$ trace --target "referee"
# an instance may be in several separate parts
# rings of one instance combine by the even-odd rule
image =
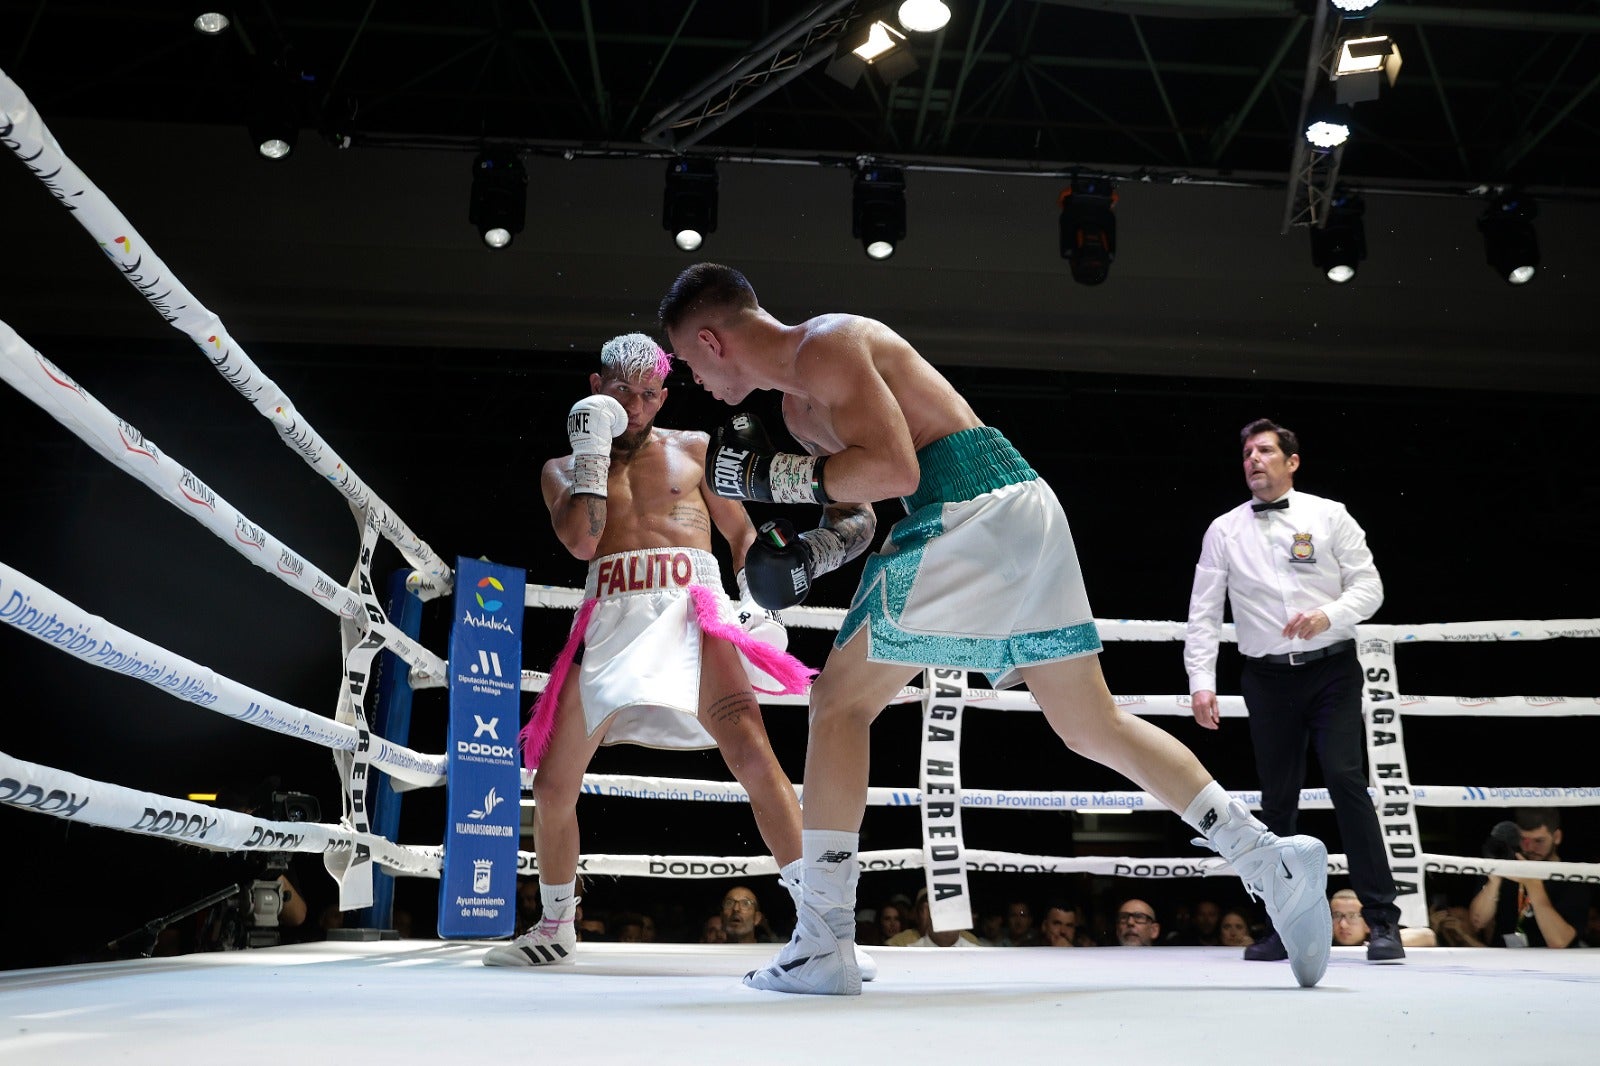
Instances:
[[[1262,794],[1262,819],[1276,835],[1294,835],[1309,743],[1317,752],[1349,863],[1351,881],[1369,928],[1368,960],[1403,959],[1396,891],[1364,773],[1365,731],[1361,707],[1362,680],[1355,649],[1355,626],[1379,608],[1384,591],[1363,531],[1341,503],[1293,490],[1293,476],[1301,463],[1297,435],[1267,419],[1257,419],[1242,429],[1243,469],[1252,499],[1214,519],[1206,532],[1196,569],[1187,622],[1185,661],[1195,720],[1205,729],[1219,728],[1215,673],[1224,597],[1231,605],[1242,662],[1241,681]],[[1287,958],[1277,932],[1245,949],[1245,959],[1272,961]]]

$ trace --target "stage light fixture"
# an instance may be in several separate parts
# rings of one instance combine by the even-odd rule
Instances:
[[[1390,37],[1382,35],[1347,39],[1340,42],[1334,72],[1336,101],[1341,104],[1351,104],[1377,99],[1385,84],[1392,88],[1398,76],[1402,61],[1398,45]]]
[[[942,29],[948,22],[951,16],[950,8],[941,0],[906,0],[898,6],[897,17],[902,27],[911,32],[932,33]]]
[[[898,168],[864,164],[857,169],[853,187],[852,212],[852,235],[860,239],[869,258],[882,261],[893,255],[899,242],[906,235],[906,216],[904,171]]]
[[[192,24],[195,30],[203,34],[212,36],[220,34],[232,24],[227,16],[219,12],[211,11],[202,11],[196,15]]]
[[[1381,0],[1331,0],[1333,8],[1345,13],[1347,17],[1365,17],[1365,13],[1377,5]]]
[[[1070,185],[1058,196],[1060,255],[1069,261],[1072,276],[1077,283],[1097,286],[1107,279],[1116,252],[1116,220],[1113,211],[1118,199],[1114,184],[1109,178],[1074,176]]]
[[[251,90],[247,128],[252,143],[262,157],[273,160],[286,159],[293,151],[297,142],[301,115],[297,85],[282,62],[264,64],[256,71]]]
[[[672,234],[678,248],[692,252],[700,248],[705,237],[717,229],[718,177],[714,162],[708,159],[680,157],[668,161],[663,202],[662,226]]]
[[[512,151],[486,151],[475,157],[469,211],[469,222],[476,226],[485,245],[496,250],[509,246],[525,225],[527,174],[518,156]]]
[[[869,66],[887,85],[917,69],[917,63],[906,44],[906,35],[882,13],[867,16],[842,35],[833,60],[825,68],[828,75],[848,88],[853,88]]]
[[[1496,274],[1512,285],[1520,285],[1532,280],[1540,263],[1539,247],[1533,221],[1537,214],[1537,204],[1533,199],[1517,192],[1503,191],[1493,197],[1478,219],[1478,227],[1483,236],[1487,262]]]
[[[1364,201],[1357,195],[1339,191],[1332,199],[1324,225],[1311,227],[1309,231],[1313,263],[1332,283],[1342,284],[1354,279],[1360,263],[1367,255],[1362,217],[1364,213]]]

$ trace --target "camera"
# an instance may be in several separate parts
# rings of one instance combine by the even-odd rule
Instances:
[[[1483,858],[1503,860],[1514,859],[1521,848],[1522,831],[1516,822],[1507,820],[1497,823],[1491,830],[1482,847]]]

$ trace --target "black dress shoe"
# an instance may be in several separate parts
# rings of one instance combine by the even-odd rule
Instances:
[[[1248,946],[1244,950],[1244,959],[1251,961],[1282,961],[1288,959],[1288,953],[1276,931],[1274,931],[1265,938]]]
[[[1369,936],[1367,946],[1367,960],[1372,961],[1394,961],[1405,958],[1405,951],[1401,942],[1398,929],[1393,923],[1380,922],[1369,926]]]

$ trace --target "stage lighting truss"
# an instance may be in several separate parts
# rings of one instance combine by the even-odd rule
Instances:
[[[468,221],[476,227],[485,245],[493,249],[507,248],[525,225],[527,174],[520,159],[514,151],[483,151],[474,161]]]
[[[1069,261],[1072,276],[1078,284],[1097,285],[1107,280],[1116,249],[1116,220],[1113,212],[1118,199],[1114,184],[1109,178],[1074,176],[1070,186],[1062,191],[1058,199],[1060,210],[1059,231],[1060,255]]]
[[[1497,275],[1510,284],[1521,285],[1533,279],[1540,263],[1539,247],[1533,221],[1537,214],[1537,203],[1531,198],[1517,191],[1503,190],[1493,196],[1478,219],[1478,227],[1483,236],[1487,262]]]
[[[906,216],[904,172],[901,168],[879,166],[870,162],[862,162],[857,166],[853,187],[852,210],[852,235],[861,240],[868,258],[882,260],[891,257],[906,233]]]
[[[1323,225],[1309,228],[1313,264],[1333,283],[1342,284],[1352,280],[1367,253],[1363,226],[1364,202],[1359,195],[1339,190],[1332,196]]]
[[[662,221],[663,227],[672,234],[677,247],[690,253],[699,250],[706,236],[717,229],[718,179],[715,163],[708,159],[678,157],[668,161],[664,191]]]

